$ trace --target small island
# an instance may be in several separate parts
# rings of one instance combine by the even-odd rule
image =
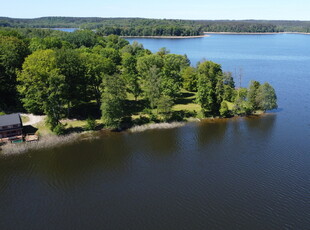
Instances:
[[[39,134],[53,133],[59,135],[88,130],[96,130],[104,128],[120,130],[149,123],[169,122],[218,117],[228,118],[233,116],[248,115],[277,108],[277,99],[275,91],[270,84],[252,81],[248,88],[236,87],[232,73],[223,71],[220,64],[209,61],[202,61],[192,66],[186,55],[171,54],[167,49],[163,48],[154,54],[135,41],[131,44],[126,40],[116,35],[103,36],[90,30],[79,30],[71,33],[53,30],[35,29],[0,29],[0,54],[2,58],[0,63],[1,79],[0,94],[3,95],[0,100],[0,111],[4,114],[23,111],[35,114],[46,115],[46,120],[37,126]]]

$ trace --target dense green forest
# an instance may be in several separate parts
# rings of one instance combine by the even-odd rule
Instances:
[[[90,30],[79,30],[72,33],[51,30],[33,29],[27,29],[0,29],[0,110],[5,112],[26,110],[31,113],[47,115],[47,122],[52,131],[58,134],[64,133],[65,127],[59,120],[66,118],[88,119],[89,126],[93,128],[93,119],[101,117],[103,125],[107,127],[120,127],[124,124],[134,125],[151,122],[182,120],[188,117],[229,117],[235,115],[246,115],[258,110],[269,110],[277,107],[275,90],[267,83],[262,84],[253,80],[248,88],[236,88],[232,74],[223,72],[220,65],[209,61],[202,61],[193,66],[186,55],[171,54],[167,49],[163,48],[154,54],[137,42],[130,44],[127,40],[115,35],[101,36]],[[176,109],[179,104],[183,106]]]
[[[159,36],[163,35],[184,36],[188,36],[201,34],[203,32],[310,32],[310,21],[300,21],[254,20],[185,20],[163,19],[126,18],[105,18],[87,17],[83,18],[77,17],[46,17],[31,19],[20,19],[0,17],[0,26],[5,27],[30,28],[75,28],[96,30],[101,31],[102,34],[107,35],[113,34],[127,36],[148,36],[155,35]]]

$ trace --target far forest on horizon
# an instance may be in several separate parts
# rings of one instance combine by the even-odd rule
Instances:
[[[21,19],[4,17],[0,17],[0,27],[21,28],[74,28],[95,30],[100,35],[107,36],[112,34],[120,36],[194,36],[201,35],[205,32],[225,32],[248,33],[265,33],[288,32],[295,32],[310,33],[310,21],[269,20],[190,20],[168,19],[127,18],[110,18],[88,17],[45,17],[30,19]]]

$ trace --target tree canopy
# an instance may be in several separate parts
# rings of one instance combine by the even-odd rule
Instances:
[[[247,115],[259,110],[265,111],[277,108],[277,99],[275,91],[268,83],[261,84],[255,80],[251,82],[249,88],[236,88],[232,73],[223,72],[221,65],[210,61],[199,62],[196,67],[192,66],[186,55],[171,54],[165,47],[154,54],[137,42],[131,43],[115,35],[102,37],[92,31],[81,31],[68,35],[69,33],[33,30],[27,32],[18,30],[0,30],[0,110],[11,107],[17,108],[19,103],[27,112],[47,115],[47,122],[52,131],[59,134],[64,134],[64,125],[60,122],[64,118],[83,117],[90,118],[89,106],[93,108],[98,119],[101,114],[101,119],[106,127],[118,128],[125,119],[141,119],[142,114],[151,121],[181,119],[186,116],[195,116],[199,113],[199,117],[227,117],[235,115]],[[186,111],[183,107],[189,103],[199,110]],[[191,95],[191,98],[179,98],[185,95]],[[94,127],[92,120],[90,126]]]

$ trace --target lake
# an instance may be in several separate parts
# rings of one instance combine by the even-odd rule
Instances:
[[[190,123],[178,128],[161,130],[150,130],[139,133],[99,133],[98,138],[56,148],[30,152],[22,155],[0,156],[0,229],[157,229],[302,229],[309,229],[310,223],[310,45],[310,36],[295,34],[280,34],[276,35],[213,35],[209,37],[191,39],[129,39],[130,42],[136,40],[152,51],[156,51],[162,47],[167,47],[172,53],[187,54],[193,65],[204,58],[221,64],[224,70],[242,75],[241,86],[247,86],[252,79],[271,83],[277,91],[279,109],[258,117],[206,120],[202,122]]]
[[[50,28],[53,30],[57,30],[67,32],[73,32],[77,30],[79,30],[79,28]]]

